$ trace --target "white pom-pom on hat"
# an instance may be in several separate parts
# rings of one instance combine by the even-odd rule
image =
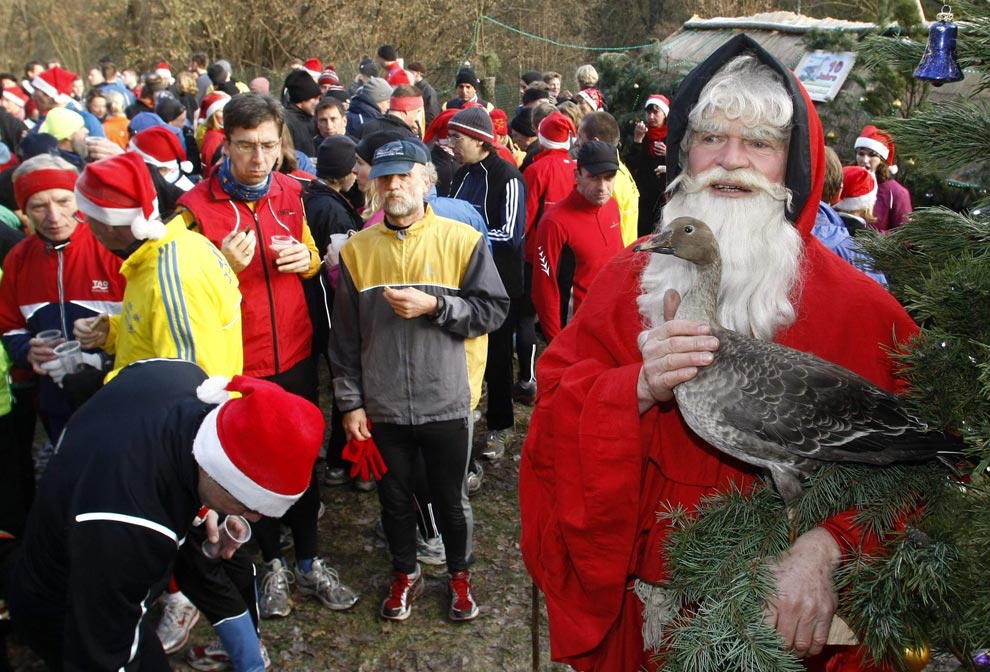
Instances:
[[[205,403],[216,404],[221,404],[231,399],[231,396],[227,389],[231,379],[224,376],[214,376],[209,378],[198,386],[196,390],[196,394],[199,399]]]

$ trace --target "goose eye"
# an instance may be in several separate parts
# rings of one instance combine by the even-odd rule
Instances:
[[[686,225],[683,230],[685,233],[689,234],[693,233],[695,229],[694,229],[693,225]]]

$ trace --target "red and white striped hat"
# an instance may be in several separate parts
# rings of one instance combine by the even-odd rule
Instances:
[[[669,109],[670,103],[668,98],[661,94],[650,94],[644,105],[644,109],[646,109],[653,105],[658,106],[665,115],[669,115]]]
[[[322,412],[308,400],[288,392],[277,384],[243,376],[234,376],[231,380],[221,377],[210,378],[197,388],[197,396],[204,402],[221,404],[205,417],[193,441],[193,455],[200,467],[239,502],[249,509],[273,518],[281,517],[309,488],[313,466],[323,441],[325,424]],[[240,392],[240,397],[231,399],[229,392]]]
[[[63,69],[57,65],[38,74],[31,82],[32,86],[52,98],[57,104],[62,105],[69,103],[72,99],[72,82],[78,77],[76,73]]]
[[[86,165],[75,186],[77,206],[88,218],[110,226],[129,226],[136,239],[143,240],[158,240],[165,236],[166,230],[159,213],[157,195],[150,175],[141,156],[133,152],[128,152]]]

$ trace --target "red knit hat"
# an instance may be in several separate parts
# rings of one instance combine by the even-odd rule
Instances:
[[[833,205],[834,209],[845,212],[853,212],[863,210],[872,212],[877,199],[877,183],[873,174],[866,168],[859,166],[845,166],[843,170],[843,182],[840,200]]]
[[[646,109],[653,105],[658,106],[665,115],[669,114],[670,101],[667,97],[661,94],[650,94],[644,105],[644,109]]]
[[[496,136],[505,136],[509,134],[507,113],[504,110],[497,108],[490,111],[490,116],[492,120],[494,132]]]
[[[339,77],[335,71],[330,69],[323,70],[318,79],[318,85],[334,85],[339,84]]]
[[[593,111],[600,111],[604,110],[604,98],[600,90],[596,88],[587,88],[578,92],[578,96],[584,99],[586,103],[590,105]]]
[[[896,174],[897,168],[894,161],[895,155],[895,146],[892,137],[887,133],[872,125],[866,125],[854,145],[856,149],[863,148],[869,149],[882,158],[887,165],[891,174]]]
[[[199,466],[213,479],[248,509],[273,518],[281,517],[309,488],[314,463],[323,442],[325,423],[322,412],[312,403],[268,381],[235,375],[230,381],[222,377],[209,378],[197,390],[197,396],[204,402],[221,404],[206,416],[194,439],[193,454]],[[227,392],[239,392],[241,396],[232,400]]]
[[[551,149],[569,149],[573,139],[577,134],[571,119],[560,112],[553,112],[540,123],[537,136],[541,146]]]
[[[31,83],[34,88],[44,93],[61,105],[71,102],[72,82],[79,76],[75,73],[64,69],[57,65],[38,74]]]
[[[75,186],[77,206],[88,218],[112,226],[129,226],[136,239],[143,240],[149,239],[156,240],[161,239],[167,233],[159,215],[157,195],[150,175],[141,156],[133,152],[111,157],[86,165]]]
[[[206,123],[215,112],[222,109],[229,102],[230,97],[227,93],[220,91],[215,91],[203,97],[199,110],[198,123]]]
[[[319,79],[324,69],[321,61],[317,58],[311,58],[304,61],[303,68],[313,77],[314,81]]]
[[[18,86],[12,86],[10,87],[4,87],[2,95],[3,98],[13,102],[20,107],[24,108],[29,100],[29,96],[25,95]]]
[[[185,173],[191,172],[192,164],[186,160],[186,153],[175,133],[162,126],[153,126],[141,131],[133,136],[129,144],[128,149],[139,154],[146,163],[162,168],[173,170],[181,169]]]

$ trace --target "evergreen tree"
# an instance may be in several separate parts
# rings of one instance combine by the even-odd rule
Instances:
[[[846,464],[823,467],[808,481],[795,521],[800,534],[833,513],[856,507],[861,522],[884,541],[882,552],[859,552],[836,573],[840,597],[839,613],[876,661],[885,661],[897,669],[919,669],[905,652],[927,649],[955,654],[964,669],[975,671],[974,652],[990,645],[990,416],[990,200],[985,193],[990,180],[990,104],[961,99],[949,104],[921,104],[909,118],[874,118],[875,123],[893,134],[900,154],[917,157],[915,168],[945,178],[965,169],[969,182],[983,187],[972,210],[957,212],[944,207],[923,208],[888,236],[871,235],[863,242],[891,283],[891,290],[923,329],[903,352],[895,353],[909,386],[908,403],[931,427],[952,430],[965,441],[966,457],[950,466],[937,462],[879,468]],[[662,512],[676,527],[668,542],[670,582],[681,604],[688,605],[656,641],[665,649],[663,669],[699,672],[733,670],[801,670],[800,660],[782,650],[776,632],[762,623],[762,610],[774,583],[763,562],[788,548],[788,522],[781,499],[768,482],[750,491],[722,493],[705,501],[696,512],[676,510]],[[953,4],[959,27],[959,65],[980,75],[984,86],[990,83],[990,4]],[[915,40],[875,36],[859,47],[861,59],[903,72],[918,64],[925,46],[923,31]]]

